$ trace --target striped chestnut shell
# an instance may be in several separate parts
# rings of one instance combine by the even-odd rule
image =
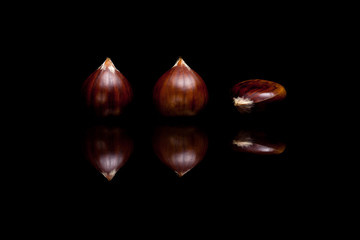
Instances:
[[[153,98],[155,106],[161,115],[168,116],[192,116],[196,115],[204,108],[208,101],[208,91],[205,83],[201,77],[186,64],[184,60],[180,57],[173,67],[160,77],[155,85],[153,92]]]
[[[121,72],[117,69],[108,57],[103,64],[87,78],[82,87],[82,93],[85,99],[86,105],[88,109],[98,117],[117,116],[121,115],[123,113],[124,109],[131,101],[133,96],[133,92],[129,82]]]
[[[280,102],[285,98],[287,93],[285,89],[281,84],[274,82],[266,80],[260,79],[252,79],[240,82],[233,86],[232,90],[232,94],[233,100],[234,105],[240,113],[249,113],[255,110],[264,110],[268,103]]]

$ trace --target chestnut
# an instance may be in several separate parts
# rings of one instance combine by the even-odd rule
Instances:
[[[270,81],[261,79],[252,79],[240,82],[233,86],[232,91],[233,103],[237,110],[241,113],[249,113],[254,110],[261,111],[266,109],[267,104],[282,101],[286,96],[286,91],[284,87],[280,84],[275,82]]]
[[[89,110],[97,116],[101,117],[114,116],[118,116],[123,113],[124,108],[131,102],[133,94],[130,84],[123,74],[117,69],[108,57],[103,64],[87,78],[82,87],[82,93],[85,99],[86,105]]]
[[[193,126],[163,126],[157,128],[155,131],[153,141],[153,148],[155,153],[162,162],[174,171],[180,177],[187,173],[201,161],[202,161],[207,151],[208,145],[208,138],[206,134],[198,128]]]
[[[154,87],[153,96],[154,103],[158,111],[165,116],[193,116],[199,113],[206,105],[208,101],[208,91],[205,83],[201,77],[185,63],[185,61],[180,57],[172,68],[166,72],[159,78]]]
[[[126,129],[114,126],[101,126],[94,126],[88,129],[87,130],[84,143],[84,154],[86,159],[100,172],[110,181],[115,175],[120,168],[123,167],[129,158],[133,150],[133,142],[132,138],[128,135]]]
[[[241,130],[233,140],[232,143],[232,149],[238,152],[242,152],[255,154],[260,155],[272,155],[279,154],[283,153],[286,147],[285,143],[274,138],[274,136],[270,136],[263,131]]]

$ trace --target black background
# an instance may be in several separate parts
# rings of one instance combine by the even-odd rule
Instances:
[[[230,217],[235,218],[234,225],[244,220],[255,221],[258,217],[270,223],[274,219],[289,227],[297,227],[287,220],[306,215],[309,207],[317,204],[314,197],[319,189],[314,177],[315,165],[305,152],[312,148],[311,137],[306,136],[307,118],[301,85],[305,79],[311,79],[312,59],[304,60],[309,50],[309,29],[295,6],[290,6],[285,10],[276,5],[266,6],[195,6],[182,3],[175,7],[142,6],[138,9],[125,7],[110,11],[108,7],[67,10],[65,15],[58,13],[51,17],[51,27],[36,29],[35,34],[42,33],[39,38],[28,35],[27,52],[21,61],[30,65],[36,56],[35,67],[30,68],[29,73],[42,72],[30,82],[26,81],[25,86],[34,89],[22,114],[26,157],[19,164],[25,171],[19,181],[20,195],[37,203],[33,205],[28,201],[26,207],[37,213],[45,208],[45,217],[64,216],[70,221],[74,215],[89,216],[90,221],[99,222],[101,218],[121,220],[125,218],[135,224],[139,221],[152,222],[157,215],[165,222],[182,217],[194,228],[198,222],[208,221],[215,225]],[[209,102],[205,110],[197,117],[176,119],[160,117],[152,106],[152,90],[158,78],[173,66],[180,55],[204,80],[209,90]],[[119,119],[97,120],[88,116],[84,108],[80,93],[81,85],[105,60],[109,56],[117,68],[129,80],[134,92],[134,99],[124,115]],[[160,161],[153,151],[152,140],[155,128],[171,124],[196,125],[205,131],[210,142],[205,158],[181,179]],[[83,146],[87,129],[93,125],[117,125],[127,129],[134,142],[134,151],[127,162],[110,182],[88,162],[84,155]],[[231,105],[230,89],[238,82],[258,77],[283,84],[287,91],[287,98],[280,106],[268,112],[241,116]],[[280,155],[260,156],[236,152],[231,148],[231,141],[239,131],[249,129],[263,131],[286,143],[286,150]]]

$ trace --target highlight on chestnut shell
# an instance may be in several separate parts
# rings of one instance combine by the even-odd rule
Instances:
[[[287,93],[285,89],[281,84],[274,82],[266,80],[260,79],[251,79],[244,81],[240,82],[233,86],[232,91],[233,103],[237,110],[241,113],[249,113],[255,111],[261,111],[266,109],[268,103],[272,103],[279,102],[285,99]]]
[[[286,148],[286,144],[282,141],[280,141],[272,136],[270,136],[264,132],[260,131],[240,130],[232,142],[232,148],[234,151],[241,152],[249,153],[259,155],[275,155],[280,154],[284,152]]]
[[[114,65],[110,58],[107,58],[103,64],[87,78],[83,84],[82,89],[82,93],[86,103],[87,108],[93,113],[97,116],[101,117],[114,116],[118,116],[122,114],[126,106],[131,102],[133,95],[132,87],[128,81],[125,77]]]
[[[111,181],[118,171],[119,169],[123,167],[128,160],[132,153],[133,149],[133,141],[131,137],[127,133],[126,129],[114,126],[92,126],[91,128],[87,129],[86,134],[84,141],[84,145],[83,152],[86,159],[109,181]]]
[[[206,84],[199,74],[198,74],[187,65],[184,60],[180,57],[172,68],[163,74],[158,80],[155,85],[153,93],[153,100],[156,107],[160,114],[166,116],[193,116],[198,114],[206,105],[208,101],[208,92]]]
[[[153,148],[155,153],[162,162],[176,173],[180,177],[182,177],[202,161],[207,151],[208,145],[208,138],[206,134],[198,128],[194,126],[162,126],[155,129],[153,140]]]

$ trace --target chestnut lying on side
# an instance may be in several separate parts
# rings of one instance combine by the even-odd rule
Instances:
[[[233,103],[237,110],[241,113],[249,113],[255,111],[261,111],[265,110],[268,106],[266,105],[274,105],[274,103],[280,102],[285,99],[286,95],[286,91],[284,87],[277,83],[270,81],[259,79],[253,79],[240,82],[234,86],[233,85],[232,91]]]

